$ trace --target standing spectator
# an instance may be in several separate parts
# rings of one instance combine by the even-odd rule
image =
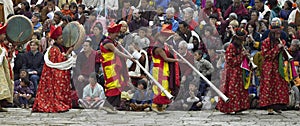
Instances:
[[[48,48],[47,52],[45,54],[45,64],[42,71],[41,78],[37,92],[37,94],[32,110],[34,112],[66,112],[72,107],[70,82],[71,78],[71,74],[69,69],[72,67],[73,61],[73,56],[68,59],[68,55],[69,55],[73,49],[73,46],[67,49],[62,45],[63,41],[62,36],[62,27],[57,27],[51,26],[50,34],[50,38],[56,40],[52,47]]]
[[[79,99],[79,104],[84,108],[97,109],[104,104],[105,100],[106,99],[104,90],[102,86],[98,83],[97,82],[96,73],[94,72],[89,75],[89,84],[85,86],[83,90],[83,94],[82,99]]]
[[[39,41],[35,39],[30,42],[30,51],[24,54],[24,63],[22,67],[22,69],[26,69],[29,74],[29,79],[33,82],[35,91],[37,90],[38,85],[40,77],[41,76],[44,64],[44,56],[38,49],[39,45]]]
[[[101,23],[96,23],[98,24],[94,25],[92,33],[93,33],[90,37],[92,41],[90,46],[92,46],[90,47],[94,50],[99,50],[100,43],[105,36],[103,34],[103,27]]]
[[[30,86],[30,81],[26,78],[22,78],[20,82],[20,85],[16,87],[14,94],[18,96],[19,103],[21,104],[21,108],[24,108],[29,109],[29,98],[30,100],[33,95],[33,91],[30,89],[29,84]]]
[[[211,81],[211,77],[213,72],[214,72],[214,68],[212,64],[207,60],[203,58],[203,54],[205,54],[200,50],[198,50],[194,52],[194,64],[198,71],[209,80]],[[206,96],[206,93],[207,95],[209,85],[195,72],[191,73],[193,74],[194,78],[193,82],[198,82],[200,83],[199,88],[199,92],[201,96]]]
[[[243,111],[247,109],[249,109],[250,105],[248,98],[248,90],[244,88],[243,76],[242,75],[243,70],[240,66],[243,60],[243,59],[247,57],[247,55],[250,55],[247,51],[242,49],[242,42],[245,41],[246,34],[244,29],[237,29],[236,34],[233,38],[233,40],[229,46],[227,47],[225,59],[225,82],[221,84],[221,89],[224,94],[231,100],[227,103],[222,100],[219,101],[217,107],[221,112],[228,114],[239,114]]]
[[[270,30],[269,37],[265,40],[263,41],[262,46],[262,55],[264,59],[264,61],[262,65],[262,71],[260,83],[260,93],[259,106],[263,107],[267,109],[269,115],[274,115],[273,111],[280,114],[281,112],[280,110],[284,108],[289,102],[289,91],[288,82],[284,79],[284,75],[282,75],[283,69],[282,65],[280,60],[284,60],[282,58],[282,53],[284,53],[283,47],[284,48],[285,41],[281,39],[281,24],[280,20],[277,20],[273,23],[277,24],[272,26]]]
[[[8,25],[2,26],[0,25],[0,60],[0,73],[1,71],[0,78],[0,84],[1,88],[0,97],[0,112],[7,112],[7,110],[2,108],[1,103],[5,101],[5,100],[8,102],[13,103],[13,95],[12,97],[13,91],[13,85],[12,80],[10,74],[10,70],[9,65],[7,59],[5,55],[6,55],[6,50],[2,45],[3,41],[7,40],[6,39],[6,26]]]

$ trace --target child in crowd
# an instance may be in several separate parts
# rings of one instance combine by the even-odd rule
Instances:
[[[138,35],[136,36],[134,41],[140,45],[138,46],[142,49],[149,47],[150,43],[150,41],[146,36],[147,28],[143,27],[141,27],[138,31]]]
[[[62,8],[61,12],[64,13],[62,14],[66,16],[67,15],[71,16],[73,19],[74,16],[70,9],[69,4],[62,4]]]
[[[20,85],[16,87],[15,92],[15,93],[18,97],[18,99],[21,105],[21,108],[25,108],[27,109],[29,108],[29,104],[28,102],[31,97],[32,97],[33,93],[34,92],[30,89],[29,84],[30,86],[30,81],[26,78],[21,78],[21,80]]]
[[[144,111],[145,109],[150,107],[151,106],[153,94],[151,90],[147,90],[147,82],[144,80],[142,79],[137,82],[137,89],[134,94],[131,100],[130,107],[133,109],[131,110],[138,111]]]

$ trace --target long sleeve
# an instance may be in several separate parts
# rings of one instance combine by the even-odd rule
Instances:
[[[203,72],[204,76],[209,75],[211,75],[213,73],[214,69],[213,65],[208,61],[204,59],[204,63],[207,70],[204,74]]]
[[[275,59],[278,55],[280,51],[279,47],[276,45],[272,48],[271,45],[270,41],[271,40],[267,39],[262,43],[262,56],[263,56],[265,61],[271,61]]]
[[[104,100],[105,99],[106,99],[105,93],[103,87],[99,84],[97,84],[100,90],[100,97],[99,95],[100,99]]]
[[[230,44],[226,51],[225,61],[229,66],[234,67],[241,65],[242,62],[245,56],[240,54],[240,52],[238,52],[237,48],[232,44]]]
[[[1,51],[0,58],[0,65],[2,65],[3,61],[5,58],[6,50],[1,47],[0,48],[0,53]]]

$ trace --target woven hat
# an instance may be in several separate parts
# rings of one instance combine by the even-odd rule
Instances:
[[[62,35],[62,28],[63,27],[59,26],[55,28],[55,26],[51,25],[50,28],[50,38],[55,39],[55,40],[60,36]]]
[[[169,36],[173,35],[175,32],[172,31],[172,25],[170,24],[165,24],[162,26],[162,30],[161,28],[160,34],[168,37]]]
[[[116,33],[120,31],[122,24],[115,24],[114,22],[112,23],[107,27],[107,31],[110,33]]]

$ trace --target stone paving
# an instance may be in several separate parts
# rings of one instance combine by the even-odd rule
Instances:
[[[285,126],[300,125],[300,111],[285,111],[280,115],[266,115],[267,112],[262,110],[250,110],[246,111],[241,115],[229,115],[223,114],[217,111],[210,110],[204,111],[171,111],[167,114],[159,115],[153,112],[139,112],[119,111],[118,114],[107,114],[103,110],[79,109],[73,109],[67,112],[63,113],[33,113],[29,110],[16,108],[8,108],[9,112],[5,113],[0,113],[0,126],[13,125],[23,125],[25,126],[30,125],[34,126],[35,125],[42,126],[46,125],[57,126],[121,126],[175,126],[179,125],[192,126],[256,126]]]

